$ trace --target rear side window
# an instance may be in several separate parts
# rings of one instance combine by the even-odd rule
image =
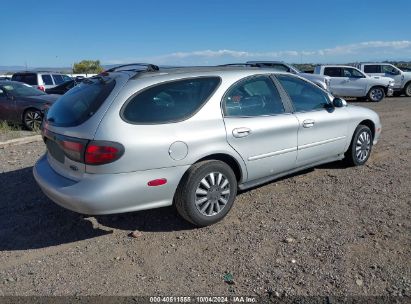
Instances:
[[[342,77],[342,68],[336,67],[325,67],[324,70],[324,75],[332,77]]]
[[[136,124],[160,124],[170,122],[176,122],[186,119],[191,116],[201,108],[206,101],[213,93],[220,83],[220,77],[202,77],[196,78],[179,80],[156,85],[144,90],[133,97],[123,107],[121,116],[125,121]]]
[[[365,65],[364,68],[364,72],[367,73],[381,73],[381,66],[379,65]]]
[[[41,76],[43,81],[45,85],[53,85],[53,81],[52,80],[51,75],[46,74]]]
[[[16,74],[12,76],[12,80],[16,81],[23,82],[30,85],[38,85],[37,80],[37,74],[31,73],[27,74]]]
[[[287,75],[278,75],[277,77],[283,87],[288,94],[294,106],[296,112],[302,112],[323,109],[329,102],[328,95],[315,85],[296,77],[294,77]]]
[[[285,112],[283,104],[278,91],[269,77],[265,76],[260,76],[256,77],[253,77],[240,82],[231,87],[226,94],[223,101],[224,116],[233,117],[237,116],[242,117],[247,117],[271,115],[280,114]]]
[[[115,87],[115,81],[111,79],[104,80],[101,78],[92,78],[83,82],[75,87],[59,98],[56,102],[50,109],[47,114],[47,121],[52,125],[66,127],[76,126],[84,122],[96,112]]]

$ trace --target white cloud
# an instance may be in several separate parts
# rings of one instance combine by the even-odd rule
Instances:
[[[202,50],[186,52],[178,52],[150,57],[138,58],[128,58],[113,60],[108,60],[104,63],[113,64],[118,64],[130,62],[151,62],[159,64],[190,64],[194,63],[201,64],[208,64],[227,61],[236,59],[240,61],[256,59],[262,59],[266,60],[270,59],[277,60],[281,59],[286,60],[294,60],[303,57],[312,60],[322,61],[328,59],[345,58],[348,56],[352,57],[352,60],[356,60],[356,56],[369,56],[373,55],[396,56],[400,52],[407,56],[411,56],[411,41],[407,40],[401,40],[397,41],[369,41],[357,43],[338,46],[331,48],[312,50],[291,50],[263,52],[254,52],[224,49],[218,50]]]

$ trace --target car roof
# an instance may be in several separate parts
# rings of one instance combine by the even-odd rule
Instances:
[[[260,60],[258,61],[247,61],[246,63],[250,64],[259,63],[267,63],[282,64],[287,64],[283,61],[274,61],[264,60]]]
[[[377,65],[381,65],[386,64],[393,65],[393,64],[385,62],[362,62],[358,64],[368,64],[366,65],[370,64]]]
[[[25,71],[21,72],[17,72],[12,75],[16,75],[33,74],[55,74],[66,75],[63,73],[59,72],[43,71]]]
[[[171,78],[177,78],[173,76],[176,76],[179,78],[190,77],[213,76],[220,76],[220,77],[241,75],[242,76],[246,76],[258,74],[281,74],[281,72],[269,67],[253,67],[231,66],[194,66],[192,67],[181,67],[161,68],[160,70],[152,72],[137,72],[131,79],[141,78],[156,77],[167,78],[168,75]]]
[[[319,65],[322,67],[333,67],[348,68],[356,68],[356,67],[348,65],[340,65],[336,64],[338,65]]]

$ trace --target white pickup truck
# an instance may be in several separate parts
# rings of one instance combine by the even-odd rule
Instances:
[[[370,76],[385,76],[394,79],[395,83],[393,88],[394,90],[394,95],[398,95],[404,94],[409,97],[411,97],[411,72],[402,71],[402,70],[389,63],[360,63],[357,67],[366,74]]]
[[[330,91],[334,96],[345,97],[367,98],[374,102],[380,102],[384,97],[393,95],[394,80],[391,78],[379,76],[375,76],[371,77],[365,74],[358,69],[351,66],[331,65],[322,65],[315,67],[314,73],[330,77],[330,83],[329,85]]]

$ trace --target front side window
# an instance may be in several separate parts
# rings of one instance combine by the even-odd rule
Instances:
[[[62,84],[64,81],[64,80],[62,76],[63,75],[53,74],[53,78],[56,85]]]
[[[281,98],[277,89],[270,78],[267,76],[258,76],[246,80],[236,84],[228,90],[223,100],[223,111],[225,116],[240,116],[244,117],[281,114],[285,112],[285,110]]]
[[[43,74],[45,75],[41,75],[43,81],[45,85],[53,85],[53,81],[52,80],[51,75],[47,74]]]
[[[217,88],[220,83],[220,77],[200,77],[196,78],[178,80],[156,85],[144,90],[133,97],[126,103],[122,110],[122,117],[125,121],[136,124],[161,124],[169,122],[174,122],[181,121],[188,118],[200,109]]]
[[[393,66],[389,65],[382,65],[382,72],[388,74],[393,75],[397,75],[399,74],[399,70]]]
[[[343,71],[344,77],[355,78],[363,78],[364,76],[361,72],[353,68],[344,68]]]
[[[324,70],[324,74],[325,76],[336,77],[342,77],[342,69],[339,67],[325,67]]]
[[[322,109],[329,103],[328,95],[315,85],[303,80],[299,78],[288,75],[277,75],[277,77],[283,87],[288,94],[294,106],[296,112],[302,112],[315,110]]]
[[[367,73],[381,73],[381,66],[379,65],[365,65],[364,68],[364,72]]]
[[[61,77],[62,77],[64,82],[66,82],[71,80],[73,79],[66,75],[61,75]]]

